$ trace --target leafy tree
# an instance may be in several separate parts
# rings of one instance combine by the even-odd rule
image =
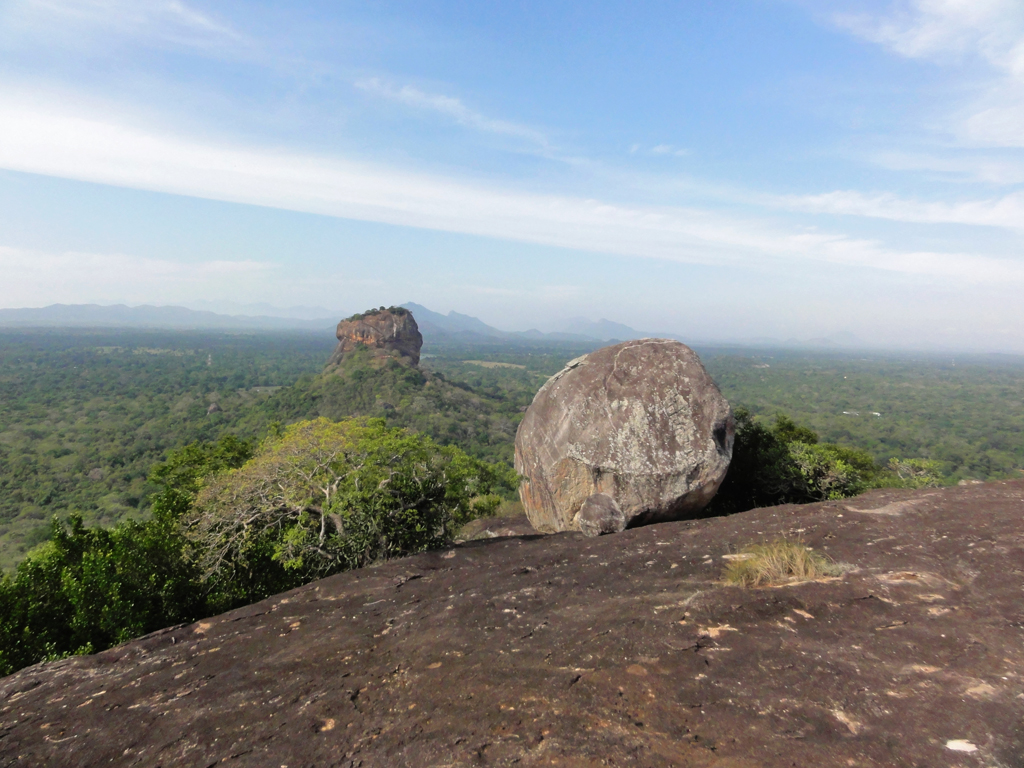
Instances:
[[[205,478],[224,471],[240,467],[253,456],[254,445],[252,441],[243,440],[232,434],[227,434],[215,442],[196,441],[170,453],[166,461],[154,465],[149,474],[149,481],[161,489],[151,499],[154,516],[175,523],[188,511]],[[279,430],[279,425],[272,425],[272,430]]]
[[[341,570],[441,545],[450,539],[454,531],[472,517],[490,512],[501,500],[492,491],[507,479],[497,470],[453,447],[441,447],[424,435],[387,427],[382,419],[351,419],[336,423],[322,418],[289,425],[278,438],[268,439],[252,459],[239,469],[216,475],[200,493],[190,514],[184,520],[185,532],[205,579],[225,585],[268,570],[302,582]]]
[[[159,519],[146,522],[127,521],[111,529],[84,526],[80,515],[73,515],[65,525],[54,517],[51,540],[33,552],[19,565],[14,577],[4,576],[0,584],[0,673],[6,674],[25,665],[70,654],[96,651],[172,624],[195,620],[206,613],[203,594],[195,588],[197,572],[182,556],[184,543],[175,526]]]
[[[868,487],[864,474],[856,465],[858,458],[853,450],[830,444],[809,444],[795,440],[787,445],[789,457],[797,471],[796,480],[789,494],[796,501],[817,501],[844,498],[856,495]],[[873,466],[874,461],[867,457]]]
[[[152,518],[144,522],[125,520],[111,529],[85,526],[81,515],[73,512],[66,523],[53,517],[49,542],[31,552],[12,575],[0,578],[0,675],[33,663],[77,653],[95,652],[169,625],[196,620],[225,605],[210,600],[207,591],[200,588],[199,571],[185,556],[186,541],[180,533],[179,516],[187,512],[204,476],[239,466],[252,454],[252,445],[229,434],[214,443],[194,443],[171,453],[167,460],[153,468],[151,479],[162,488],[154,500]]]
[[[727,476],[708,508],[710,514],[723,514],[758,507],[790,503],[805,503],[854,496],[872,487],[922,487],[928,483],[941,484],[937,462],[893,459],[887,467],[881,467],[867,451],[831,443],[820,443],[817,434],[783,414],[778,414],[771,426],[758,422],[744,407],[735,411],[737,429],[732,461]]]
[[[73,513],[65,524],[54,517],[49,541],[29,554],[13,575],[0,576],[0,675],[30,664],[74,654],[93,652],[169,625],[197,620],[262,598],[329,573],[447,543],[455,529],[474,516],[491,513],[502,499],[492,491],[513,488],[517,479],[506,466],[488,465],[452,447],[440,447],[427,437],[386,426],[382,420],[354,419],[337,424],[322,419],[275,429],[256,451],[250,443],[228,435],[215,442],[196,442],[173,452],[149,474],[157,487],[151,520],[125,521],[111,528],[85,526],[81,516]]]
[[[914,488],[938,487],[944,484],[941,469],[941,464],[936,461],[924,459],[907,459],[891,458],[887,466],[889,471],[898,477],[902,486]]]
[[[799,473],[790,456],[787,441],[772,429],[757,420],[745,408],[736,408],[735,415],[737,428],[729,470],[717,494],[708,507],[708,513],[722,514],[759,507],[786,503],[790,498]]]

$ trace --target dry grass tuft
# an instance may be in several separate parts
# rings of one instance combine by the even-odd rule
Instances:
[[[842,573],[844,568],[822,555],[814,552],[802,543],[784,540],[746,547],[741,554],[749,555],[741,559],[735,559],[728,563],[723,573],[723,579],[726,583],[746,587],[772,586],[799,581],[806,581],[836,576]]]

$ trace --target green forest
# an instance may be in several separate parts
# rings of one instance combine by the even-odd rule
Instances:
[[[26,331],[0,332],[0,566],[7,569],[49,535],[49,517],[78,512],[87,524],[111,525],[119,520],[145,517],[156,488],[146,476],[175,447],[232,433],[248,439],[264,436],[271,425],[319,417],[377,416],[392,426],[412,428],[486,461],[511,463],[515,428],[537,389],[568,360],[599,345],[578,343],[490,344],[426,343],[420,371],[395,366],[378,370],[355,366],[343,376],[319,377],[336,340],[309,333],[235,333],[130,331]],[[1024,467],[1024,359],[1005,356],[872,355],[723,348],[696,349],[729,401],[767,423],[779,412],[814,430],[823,440],[864,450],[883,465],[892,457],[929,459],[938,462],[947,481],[1010,477]]]
[[[442,445],[456,445],[481,460],[511,462],[515,428],[538,387],[565,362],[598,346],[576,343],[425,343],[421,371],[400,367],[373,370],[355,365],[343,376],[319,377],[336,341],[313,333],[250,333],[26,330],[0,332],[0,566],[8,570],[30,548],[49,537],[49,517],[79,512],[86,524],[111,525],[119,520],[145,517],[155,488],[147,478],[152,467],[176,447],[232,433],[244,438],[261,438],[273,424],[319,417],[378,416],[388,424],[425,432]],[[936,460],[948,481],[1010,477],[1024,466],[1024,359],[1003,356],[863,355],[698,347],[702,359],[730,402],[767,422],[780,412],[817,432],[823,441],[865,450],[882,465],[894,456]]]
[[[98,650],[170,624],[197,620],[342,570],[443,545],[470,521],[511,505],[518,481],[511,465],[516,427],[538,388],[567,362],[597,344],[426,344],[419,369],[357,351],[323,374],[334,340],[311,334],[88,331],[66,332],[19,331],[0,334],[0,555],[6,575],[0,581],[0,674],[42,660]],[[730,472],[707,513],[724,514],[760,506],[847,497],[873,487],[919,487],[1019,475],[1024,463],[1024,359],[873,356],[709,348],[697,350],[737,413],[737,436]]]

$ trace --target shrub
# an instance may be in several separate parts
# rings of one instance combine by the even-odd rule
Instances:
[[[933,487],[939,487],[944,484],[940,462],[923,459],[907,459],[891,458],[887,466],[888,470],[898,478],[902,487],[918,488]]]
[[[710,514],[724,514],[759,507],[776,505],[794,500],[792,490],[798,474],[788,450],[788,442],[769,427],[755,420],[745,408],[739,408],[734,412],[737,426],[732,458],[728,472],[717,494],[707,509]]]
[[[386,427],[381,420],[351,420],[337,424],[321,419],[284,428],[274,427],[259,449],[230,435],[214,443],[194,443],[171,453],[149,476],[161,488],[153,498],[153,517],[145,522],[124,522],[111,529],[85,526],[79,515],[51,523],[51,540],[29,554],[12,576],[0,576],[0,676],[37,662],[97,651],[168,625],[193,621],[254,601],[329,573],[447,543],[456,528],[474,516],[492,513],[502,499],[492,491],[512,486],[515,478],[506,467],[479,462],[455,448],[440,447],[424,436]]]
[[[205,580],[224,585],[253,578],[257,574],[275,574],[279,582],[304,582],[330,573],[447,544],[456,529],[476,515],[489,513],[501,501],[491,490],[500,482],[499,471],[453,447],[441,447],[424,435],[387,427],[382,419],[350,419],[335,423],[322,418],[290,425],[278,438],[268,439],[244,466],[212,477],[183,521],[184,531]]]
[[[788,445],[788,453],[798,473],[792,489],[793,495],[802,501],[817,501],[844,498],[859,494],[867,489],[866,474],[874,474],[874,463],[869,455],[860,456],[858,451],[831,444],[808,444],[801,442],[793,442]],[[869,466],[865,467],[862,460],[865,456]]]
[[[783,414],[778,414],[771,426],[758,421],[745,409],[738,408],[735,415],[737,427],[732,459],[728,473],[716,496],[706,510],[710,514],[723,514],[759,507],[790,503],[805,503],[850,497],[876,487],[927,487],[943,484],[938,463],[919,459],[893,459],[883,468],[866,451],[830,443],[820,443],[814,431],[797,424]]]
[[[822,555],[814,552],[804,544],[781,539],[770,543],[748,546],[740,554],[748,556],[730,561],[723,572],[723,579],[726,583],[744,587],[772,586],[798,581],[805,581],[840,575],[844,568]]]
[[[72,515],[66,524],[53,518],[51,540],[33,552],[19,565],[13,578],[5,575],[0,583],[0,674],[7,674],[26,665],[73,654],[97,651],[171,624],[195,620],[206,614],[203,593],[196,589],[196,572],[182,557],[184,542],[173,525],[157,519],[141,523],[129,520],[111,529],[84,527],[80,515]]]

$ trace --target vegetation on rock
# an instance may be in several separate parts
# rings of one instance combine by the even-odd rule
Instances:
[[[170,624],[191,621],[280,592],[322,574],[441,544],[463,523],[514,496],[516,479],[509,469],[516,426],[540,385],[569,360],[591,349],[578,345],[428,346],[422,370],[357,350],[328,375],[320,373],[333,344],[308,334],[231,334],[141,331],[23,332],[0,333],[0,564],[19,568],[0,579],[0,672],[67,654],[97,650]],[[731,469],[709,512],[723,513],[782,503],[841,498],[871,487],[927,487],[967,477],[1002,477],[1024,465],[1019,395],[1024,369],[1004,360],[989,367],[924,360],[857,361],[834,356],[778,355],[767,369],[761,358],[703,351],[702,357],[728,399],[751,405],[738,411],[738,432]],[[310,458],[319,444],[343,446],[335,461],[311,471]],[[249,514],[264,531],[239,533],[239,515]],[[210,559],[217,544],[225,557]],[[266,492],[274,480],[278,496]]]
[[[354,314],[341,322],[348,322],[357,321],[367,317],[372,317],[380,314],[384,312],[389,312],[394,315],[399,316],[403,316],[409,314],[409,310],[403,307],[397,306],[386,307],[382,306],[378,308],[372,308],[363,312]]]
[[[723,573],[723,582],[744,587],[764,587],[817,579],[840,575],[844,568],[823,555],[816,553],[803,543],[780,539],[769,543],[749,546],[731,558]]]
[[[212,476],[183,520],[183,529],[205,580],[231,580],[234,574],[280,569],[302,583],[336,572],[447,544],[457,529],[476,516],[491,514],[503,499],[494,490],[510,491],[515,486],[515,475],[472,458],[457,448],[440,446],[425,435],[388,427],[380,419],[349,419],[337,423],[323,418],[290,425],[279,435],[266,440],[251,460],[239,468]]]
[[[942,483],[937,461],[893,459],[883,467],[866,451],[830,443],[821,443],[812,429],[798,425],[785,414],[777,414],[771,426],[754,418],[748,410],[742,407],[735,410],[737,429],[729,472],[707,510],[711,514],[722,514],[754,508],[789,503],[806,503],[854,496],[870,488],[938,486]]]
[[[357,419],[335,424],[322,419],[276,430],[258,447],[229,435],[216,442],[189,444],[155,467],[149,479],[161,489],[153,498],[153,514],[147,521],[125,521],[111,528],[85,526],[78,514],[65,523],[53,518],[51,540],[27,556],[13,575],[0,576],[0,675],[33,663],[79,653],[91,653],[160,628],[217,614],[332,573],[447,543],[459,527],[477,515],[490,514],[515,482],[507,467],[489,465],[453,447],[441,447],[425,436],[386,426],[382,421]]]

